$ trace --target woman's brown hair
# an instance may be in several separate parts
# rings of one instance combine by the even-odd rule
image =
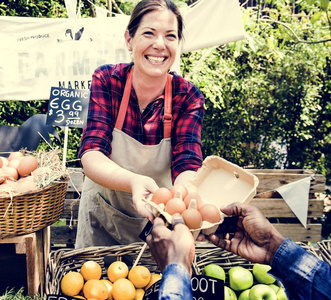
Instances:
[[[183,20],[180,12],[177,6],[170,0],[141,0],[136,6],[133,11],[127,28],[131,37],[134,37],[138,27],[139,27],[142,17],[146,14],[155,10],[166,8],[173,12],[177,18],[178,26],[178,37],[180,41],[183,36]]]

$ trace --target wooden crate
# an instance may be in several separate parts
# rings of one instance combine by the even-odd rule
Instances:
[[[1,278],[0,290],[2,294],[5,293],[6,289],[12,289],[13,288],[17,290],[23,287],[24,291],[23,293],[32,297],[35,293],[44,294],[44,282],[48,260],[48,256],[50,252],[50,244],[49,227],[44,228],[44,229],[25,235],[0,239],[0,273],[6,275]]]
[[[317,197],[318,194],[324,192],[326,179],[324,175],[316,174],[311,170],[294,169],[288,170],[251,169],[250,171],[259,178],[259,184],[257,188],[257,194],[250,203],[258,207],[262,212],[283,236],[290,238],[297,242],[302,241],[320,241],[322,228],[321,219],[323,215],[324,200]],[[308,210],[307,223],[307,229],[303,226],[287,204],[275,190],[276,188],[313,175],[313,179],[310,184]]]
[[[323,193],[325,185],[325,176],[317,174],[310,170],[281,170],[259,169],[248,170],[259,178],[259,184],[257,188],[257,195],[251,202],[252,205],[256,205],[271,222],[285,237],[289,237],[295,241],[321,241],[321,218],[323,214],[324,201],[316,197],[316,193]],[[84,174],[81,168],[71,169],[71,179],[68,183],[67,195],[66,195],[64,212],[61,218],[63,224],[51,225],[51,245],[53,250],[65,247],[70,248],[74,248],[75,240],[77,229],[77,222],[79,205],[80,193],[82,189]],[[302,225],[279,194],[273,191],[277,187],[293,182],[314,174],[314,179],[311,183],[310,189],[308,213],[307,228]]]

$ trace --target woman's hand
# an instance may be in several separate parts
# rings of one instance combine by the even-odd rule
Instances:
[[[143,199],[147,199],[152,194],[159,188],[155,181],[151,178],[147,176],[138,175],[133,178],[132,177],[131,189],[132,195],[132,199],[134,207],[139,214],[145,217],[151,221],[155,218],[150,209],[149,206]]]
[[[148,208],[148,206],[142,199],[146,198],[158,189],[156,182],[150,177],[137,174],[121,167],[100,152],[96,151],[89,151],[83,155],[81,161],[84,169],[85,175],[95,182],[105,187],[113,190],[126,192],[128,193],[132,193],[132,199],[134,207],[138,213],[152,221],[154,220],[154,216]]]
[[[225,218],[224,224],[220,224],[216,233],[209,236],[208,238],[213,244],[253,262],[260,263],[271,264],[272,259],[276,251],[285,239],[262,214],[258,208],[253,206],[240,203],[233,203],[220,210],[230,218]],[[236,221],[228,226],[227,224],[231,219]]]

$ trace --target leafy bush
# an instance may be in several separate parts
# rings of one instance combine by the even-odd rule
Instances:
[[[329,55],[330,49],[330,29],[325,27],[327,18],[320,14],[320,19],[316,19],[314,24],[309,20],[320,11],[319,7],[305,5],[299,15],[293,15],[291,11],[292,7],[285,1],[273,1],[279,6],[261,11],[261,17],[257,18],[256,8],[243,9],[243,18],[247,35],[245,40],[211,49],[205,49],[184,55],[182,61],[182,68],[184,76],[194,82],[202,90],[206,97],[206,111],[202,136],[204,155],[216,154],[226,158],[240,165],[258,168],[312,168],[325,175],[330,173],[330,159],[328,146],[330,142],[330,96],[331,72]]]

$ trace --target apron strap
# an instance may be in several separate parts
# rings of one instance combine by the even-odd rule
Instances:
[[[169,138],[171,135],[172,110],[172,84],[171,86],[172,79],[172,75],[167,74],[167,78],[165,90],[164,109],[164,114],[163,118],[164,126],[164,138]],[[123,125],[126,114],[127,109],[131,91],[132,84],[132,80],[133,66],[128,74],[127,80],[125,86],[124,92],[118,115],[115,124],[115,128],[122,130]]]
[[[172,113],[172,85],[171,83],[172,79],[172,75],[168,74],[167,73],[167,78],[165,90],[164,110],[163,123],[164,121],[164,138],[170,138],[171,134]]]
[[[133,69],[132,67],[128,74],[127,80],[125,86],[124,92],[118,115],[116,120],[115,127],[116,128],[120,130],[122,130],[123,125],[126,114],[127,109],[131,91],[132,83],[132,77]]]

